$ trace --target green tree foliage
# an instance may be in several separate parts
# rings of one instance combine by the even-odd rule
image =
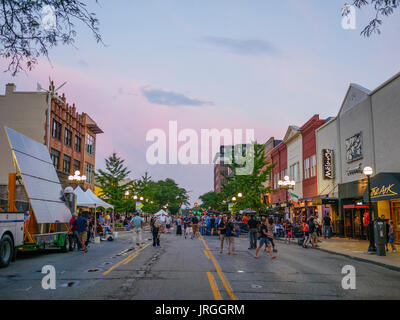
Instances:
[[[130,172],[124,164],[125,161],[119,157],[114,153],[105,160],[106,164],[106,170],[104,171],[100,169],[95,174],[97,183],[99,184],[102,190],[102,197],[108,202],[113,205],[116,212],[132,211],[134,204],[131,196],[126,197],[125,194],[128,190],[131,195],[135,189],[135,181],[129,181],[125,182]]]
[[[266,187],[266,183],[272,170],[275,165],[267,161],[265,153],[265,145],[254,143],[253,148],[249,148],[246,152],[246,159],[244,163],[240,165],[233,159],[232,164],[228,164],[229,170],[233,174],[229,175],[224,175],[227,182],[223,184],[221,193],[209,192],[199,197],[203,202],[203,206],[211,207],[216,210],[221,211],[227,211],[229,203],[234,196],[237,200],[234,206],[235,211],[250,208],[260,213],[267,212],[267,206],[262,201],[263,195],[271,192],[270,187]],[[240,168],[247,167],[251,168],[250,160],[253,164],[252,170],[246,174],[238,174]],[[242,198],[238,197],[238,193],[242,193]]]
[[[99,22],[95,14],[88,11],[86,1],[72,0],[2,0],[0,7],[0,55],[9,61],[8,71],[15,75],[20,71],[31,70],[34,65],[37,64],[37,58],[43,56],[48,58],[49,50],[59,44],[68,45],[73,44],[77,35],[76,28],[76,22],[80,22],[91,30],[97,42],[101,42],[101,36],[99,32]]]

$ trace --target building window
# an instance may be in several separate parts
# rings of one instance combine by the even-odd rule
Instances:
[[[58,121],[54,120],[53,119],[52,136],[52,137],[58,140],[61,140],[61,125]]]
[[[298,182],[299,180],[299,163],[296,163],[290,167],[290,179],[295,181]]]
[[[306,158],[304,161],[304,179],[306,179],[310,178],[310,158]]]
[[[274,189],[278,189],[279,174],[280,173],[275,173],[274,176]]]
[[[64,155],[63,160],[63,172],[66,173],[70,173],[71,163],[71,157],[70,157],[66,155]]]
[[[72,132],[70,130],[66,129],[65,128],[64,140],[64,144],[67,146],[71,147],[72,143]]]
[[[76,160],[74,160],[74,173],[76,171],[80,171],[80,161]]]
[[[81,152],[81,138],[75,135],[75,151],[80,152]]]
[[[316,161],[316,155],[313,155],[311,158],[311,177],[317,176],[316,175],[316,164],[317,166]]]
[[[89,134],[87,134],[86,137],[86,152],[91,155],[94,155],[95,150],[94,149],[94,137]]]
[[[51,158],[54,166],[57,171],[59,168],[60,156],[60,152],[52,148],[51,151]]]
[[[87,178],[86,182],[89,184],[92,184],[93,182],[93,175],[94,169],[93,165],[89,164],[90,163],[85,162],[85,175]]]

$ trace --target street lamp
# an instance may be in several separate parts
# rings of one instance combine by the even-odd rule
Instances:
[[[244,196],[243,195],[242,193],[238,193],[238,197],[240,198]]]
[[[370,244],[368,250],[368,252],[376,252],[375,242],[374,240],[373,219],[371,207],[371,190],[370,177],[371,177],[373,173],[373,169],[372,168],[367,166],[363,169],[363,173],[367,176],[368,184],[368,200],[369,220],[369,227],[368,225],[369,231],[369,236]]]
[[[284,180],[279,180],[278,183],[280,189],[285,189],[286,191],[286,201],[289,214],[289,218],[290,216],[290,205],[288,199],[288,190],[290,189],[294,189],[296,183],[294,180],[290,180],[290,177],[285,175]]]
[[[79,170],[76,170],[74,175],[70,175],[68,178],[68,180],[72,183],[77,183],[75,184],[84,183],[86,181],[87,177],[84,175],[81,176]]]

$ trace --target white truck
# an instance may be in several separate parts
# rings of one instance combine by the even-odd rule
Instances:
[[[7,267],[12,260],[15,260],[16,252],[16,247],[23,245],[24,241],[24,213],[14,213],[0,212],[0,267]]]

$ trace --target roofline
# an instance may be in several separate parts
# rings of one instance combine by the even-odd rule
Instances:
[[[391,82],[398,78],[399,76],[400,78],[400,72],[399,72],[384,82],[372,91],[370,91],[369,95],[371,96],[387,85]]]

